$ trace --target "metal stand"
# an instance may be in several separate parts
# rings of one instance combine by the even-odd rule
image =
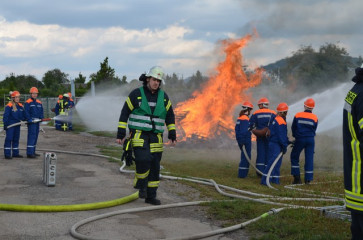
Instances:
[[[43,174],[43,183],[47,186],[55,186],[56,178],[56,162],[57,158],[55,153],[46,152],[44,155]]]

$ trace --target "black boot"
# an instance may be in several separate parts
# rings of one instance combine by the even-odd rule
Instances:
[[[296,175],[296,177],[294,174],[293,178],[294,176],[294,180],[292,184],[301,184],[302,183],[301,180],[300,175]]]
[[[161,203],[161,201],[155,198],[146,198],[145,201],[145,203],[148,203],[154,205],[160,205]]]

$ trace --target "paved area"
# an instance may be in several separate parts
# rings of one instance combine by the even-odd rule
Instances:
[[[118,163],[109,161],[103,158],[60,153],[56,153],[57,158],[56,177],[56,184],[52,187],[45,186],[42,181],[43,167],[43,156],[33,159],[26,158],[6,160],[1,153],[0,162],[0,204],[41,205],[67,205],[108,201],[126,196],[136,192],[132,187],[133,174],[120,174]],[[189,235],[220,228],[210,222],[202,207],[184,207],[165,210],[119,215],[93,222],[79,228],[78,232],[93,237],[108,239],[161,239]],[[111,208],[87,211],[65,212],[22,212],[0,211],[0,239],[5,240],[25,239],[34,240],[50,239],[61,240],[74,239],[70,234],[70,228],[76,223],[86,218],[105,213],[125,209],[149,206],[141,198],[129,203]],[[110,138],[56,131],[52,128],[44,127],[45,133],[40,134],[38,142],[38,149],[46,150],[50,149],[66,151],[72,151],[99,154],[97,145],[115,145],[114,139]],[[181,193],[185,190],[185,186],[175,182],[164,180],[161,184],[157,195],[163,204],[182,202],[187,200],[183,198]],[[247,239],[242,230],[230,236],[215,236],[207,239]],[[21,132],[21,141],[20,148],[25,150],[27,133],[25,127]],[[0,132],[0,137],[4,142],[4,135]],[[26,155],[24,150],[20,150],[22,155]],[[40,155],[45,151],[39,151]]]

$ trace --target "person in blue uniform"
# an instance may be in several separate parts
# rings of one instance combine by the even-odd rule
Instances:
[[[355,84],[348,93],[345,99],[345,103],[343,111],[343,124],[342,128],[343,132],[343,143],[344,175],[345,203],[346,207],[351,213],[351,226],[352,240],[363,239],[363,160],[362,156],[363,150],[363,63],[362,66],[355,69],[355,76],[351,79]]]
[[[11,94],[11,100],[6,106],[4,112],[3,118],[4,124],[4,128],[6,131],[6,135],[4,145],[4,153],[5,159],[22,158],[23,156],[19,154],[19,149],[20,129],[20,125],[8,128],[8,126],[16,123],[20,123],[23,120],[25,120],[25,117],[23,105],[20,102],[20,93],[17,91],[13,91]]]
[[[248,158],[251,159],[251,133],[249,127],[250,129],[249,116],[250,114],[253,109],[253,105],[249,101],[245,101],[242,105],[242,109],[237,120],[235,127],[235,133],[237,142],[239,147],[241,151],[240,164],[239,162],[238,176],[239,178],[243,178],[247,177],[249,169],[249,163],[247,159],[243,150],[243,146],[248,154]]]
[[[252,132],[256,137],[257,147],[256,167],[259,171],[263,172],[267,164],[268,158],[268,146],[269,140],[267,136],[266,136],[268,128],[276,116],[276,112],[269,109],[269,100],[264,97],[258,101],[258,105],[259,109],[255,111],[252,115],[250,119],[250,123],[253,129]],[[257,176],[261,177],[260,173],[256,172]]]
[[[286,153],[289,142],[287,134],[287,129],[286,118],[288,111],[288,105],[282,101],[277,107],[277,116],[269,127],[270,132],[268,154],[269,152],[268,162],[266,167],[263,172],[263,175],[261,179],[261,184],[266,185],[266,181],[267,175],[273,163],[280,153],[284,154]],[[283,155],[281,156],[271,172],[270,179],[269,179],[271,183],[280,184],[280,168],[282,163],[282,159]]]
[[[163,134],[165,124],[168,131],[168,138],[174,146],[176,141],[175,117],[171,102],[168,96],[160,87],[165,75],[163,70],[160,66],[155,66],[150,69],[148,73],[140,76],[139,80],[143,82],[143,86],[132,91],[129,95],[121,111],[118,128],[117,137],[117,143],[124,144],[126,137],[126,126],[130,131],[130,137],[135,158],[136,170],[134,184],[134,188],[139,189],[139,198],[145,198],[145,203],[156,205],[160,205],[161,201],[156,198],[160,179],[160,165],[163,149]]]
[[[315,139],[316,131],[318,124],[318,119],[316,115],[312,113],[315,106],[315,102],[312,98],[308,98],[304,103],[304,112],[300,112],[295,115],[292,124],[292,136],[296,139],[290,155],[291,163],[291,173],[294,178],[293,184],[301,184],[299,158],[303,149],[305,152],[305,163],[304,168],[305,172],[304,179],[305,183],[308,184],[313,180],[313,169],[314,159]]]
[[[68,130],[72,131],[73,129],[73,112],[75,105],[75,103],[72,97],[72,96],[71,92],[68,92],[69,99],[68,97],[69,102],[68,117]]]
[[[37,88],[36,87],[32,87],[29,92],[31,96],[25,103],[24,106],[25,112],[25,116],[28,123],[28,127],[27,148],[26,152],[28,158],[35,158],[40,155],[36,153],[36,148],[37,140],[38,140],[40,120],[44,118],[43,111],[43,107],[41,101],[37,99],[38,94],[39,92]]]

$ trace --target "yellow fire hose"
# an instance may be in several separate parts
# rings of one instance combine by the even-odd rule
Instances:
[[[92,203],[79,204],[69,205],[26,205],[10,204],[6,204],[0,203],[0,210],[5,211],[28,212],[63,212],[80,211],[84,211],[98,209],[111,207],[127,203],[134,200],[138,198],[138,192],[137,192],[125,197],[108,201]]]

